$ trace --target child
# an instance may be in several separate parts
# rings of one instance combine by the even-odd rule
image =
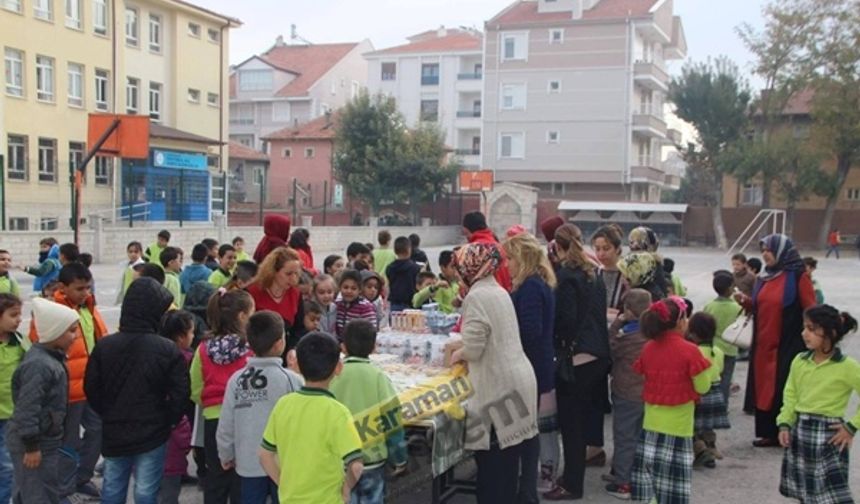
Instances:
[[[41,297],[45,299],[49,299],[49,300],[53,299],[55,293],[59,288],[60,283],[56,280],[52,280],[43,286],[41,293]]]
[[[303,301],[309,301],[313,300],[313,280],[311,274],[306,270],[302,270],[299,280],[298,287]]]
[[[714,273],[712,285],[718,297],[704,306],[703,312],[713,316],[716,322],[716,337],[713,344],[724,353],[723,371],[720,378],[721,390],[728,406],[733,375],[739,351],[738,347],[730,344],[721,337],[723,333],[741,314],[742,308],[731,298],[735,279],[730,271],[721,270]]]
[[[239,289],[244,289],[252,284],[258,272],[258,265],[252,261],[246,260],[242,261],[238,261],[234,272],[230,282],[227,287],[228,290]]]
[[[763,265],[761,260],[757,258],[749,258],[747,261],[747,267],[751,273],[755,276],[759,275],[762,269]]]
[[[193,246],[191,258],[194,263],[184,268],[180,276],[181,289],[183,294],[188,294],[192,286],[196,283],[200,281],[208,282],[209,277],[212,272],[205,264],[208,254],[208,248],[203,243]]]
[[[409,238],[401,236],[395,240],[394,248],[397,259],[387,268],[386,273],[389,284],[389,300],[392,312],[397,312],[411,307],[413,298],[415,294],[415,282],[421,267],[411,259],[412,252]]]
[[[311,300],[303,302],[303,325],[304,329],[303,334],[320,331],[320,324],[323,314],[323,308],[315,301]]]
[[[165,272],[165,277],[164,286],[174,297],[174,303],[177,307],[181,307],[184,303],[184,298],[181,287],[180,276],[182,270],[183,252],[179,247],[167,247],[160,253],[159,260],[161,265]]]
[[[382,275],[386,282],[385,273],[388,266],[396,260],[395,254],[390,246],[392,237],[390,232],[386,230],[382,230],[378,232],[377,239],[379,246],[372,251],[372,255],[374,264],[374,271]]]
[[[190,405],[186,410],[180,422],[173,429],[167,447],[165,459],[164,473],[158,498],[160,504],[178,504],[181,490],[182,478],[187,474],[187,456],[191,449],[192,421],[194,417],[194,404],[189,401]],[[190,350],[195,334],[195,316],[189,312],[182,310],[174,310],[166,313],[162,319],[161,328],[161,335],[175,343],[182,353],[188,367],[194,355]]]
[[[20,297],[20,289],[16,280],[10,275],[10,271],[12,264],[11,254],[5,250],[0,250],[0,294],[11,294],[16,297]],[[3,502],[1,498],[0,502]]]
[[[328,389],[333,378],[341,372],[340,349],[334,337],[323,333],[311,333],[302,338],[297,347],[298,364],[306,382],[299,392],[281,397],[270,415],[263,434],[262,447],[258,452],[260,464],[275,484],[283,481],[287,483],[279,486],[278,494],[281,503],[302,501],[316,503],[347,502],[362,473],[362,444],[355,427],[353,417],[347,407],[340,403]],[[320,444],[321,438],[326,440],[325,446]]]
[[[38,265],[32,266],[18,267],[22,271],[35,277],[33,287],[34,291],[41,291],[46,284],[57,279],[59,275],[59,271],[65,263],[74,260],[63,256],[63,248],[59,246],[54,238],[47,238],[40,241],[40,260]],[[73,254],[74,250],[64,245],[66,253]]]
[[[430,303],[435,302],[436,285],[437,281],[436,275],[431,272],[425,271],[420,271],[416,279],[416,292],[412,300],[412,307],[416,308],[420,308],[424,305]]]
[[[22,360],[26,349],[21,336],[17,331],[21,321],[22,304],[20,299],[14,295],[7,293],[0,293],[0,503],[9,503],[11,498],[12,480],[12,471],[10,458],[5,439],[5,429],[13,411],[13,407],[11,386],[13,374]]]
[[[339,401],[349,408],[352,415],[358,415],[377,407],[381,415],[395,415],[397,428],[386,432],[385,440],[365,447],[363,454],[364,470],[358,483],[352,491],[352,502],[363,504],[382,504],[385,493],[385,466],[389,460],[395,467],[395,473],[405,471],[407,456],[400,414],[401,406],[390,380],[383,371],[371,363],[369,356],[375,350],[377,332],[373,324],[358,319],[347,325],[341,347],[346,356],[341,374],[332,380],[330,390]]]
[[[776,423],[780,426],[779,441],[785,449],[781,474],[780,493],[784,496],[806,502],[853,503],[849,484],[849,449],[860,424],[860,410],[847,422],[842,419],[853,392],[860,394],[860,364],[854,359],[843,354],[838,345],[845,335],[857,329],[857,322],[849,313],[839,312],[830,305],[819,305],[808,309],[804,314],[803,340],[808,350],[796,356],[792,362],[784,393],[784,402]]]
[[[207,248],[207,256],[204,264],[212,271],[218,270],[219,264],[218,258],[219,256],[219,243],[217,240],[210,238],[205,238],[200,242]]]
[[[315,300],[322,308],[322,314],[319,325],[319,331],[334,335],[336,334],[337,307],[334,302],[335,296],[335,283],[333,278],[327,274],[323,274],[317,276],[314,280],[314,296]]]
[[[260,466],[257,450],[270,414],[281,397],[299,390],[304,384],[302,378],[294,372],[283,368],[281,357],[286,347],[284,323],[281,316],[272,311],[263,311],[253,314],[248,323],[248,342],[256,357],[249,358],[245,366],[230,377],[225,394],[217,434],[218,453],[223,468],[235,468],[241,480],[242,502],[264,503],[270,496],[273,502],[278,502],[278,489]]]
[[[354,265],[355,261],[360,260],[370,265],[372,255],[370,250],[366,245],[359,242],[351,242],[346,251],[347,257],[347,267],[354,269]]]
[[[669,288],[673,295],[684,297],[687,295],[687,291],[678,275],[674,272],[675,266],[675,261],[669,258],[663,258],[663,268],[667,278],[667,283]]]
[[[713,469],[716,465],[715,459],[721,459],[722,456],[715,446],[716,438],[715,429],[726,429],[730,428],[727,409],[727,403],[721,389],[721,375],[723,370],[724,358],[723,352],[713,344],[716,331],[716,319],[710,315],[705,313],[695,313],[688,322],[687,340],[697,344],[704,357],[710,362],[711,384],[710,390],[701,397],[700,401],[696,403],[694,428],[695,434],[694,448],[695,464],[700,464]]]
[[[342,338],[346,326],[350,321],[358,319],[364,319],[376,325],[377,317],[376,311],[372,303],[361,297],[361,277],[359,272],[355,270],[344,270],[341,275],[339,286],[341,296],[336,302],[336,334],[339,340]]]
[[[732,256],[732,270],[734,286],[744,294],[751,297],[754,288],[757,272],[752,272],[748,267],[748,261],[746,255],[739,253]]]
[[[816,304],[824,304],[824,298],[823,291],[819,282],[815,278],[813,274],[817,269],[818,262],[815,258],[811,257],[804,257],[803,260],[805,267],[806,272],[807,272],[812,280],[813,285],[815,293],[816,300]]]
[[[59,450],[63,443],[65,418],[67,413],[68,390],[67,383],[69,378],[64,364],[66,353],[76,338],[79,331],[79,315],[66,306],[36,297],[33,301],[33,321],[40,338],[25,355],[12,377],[11,388],[15,409],[6,427],[6,442],[11,456],[14,473],[14,502],[56,504],[60,499]]]
[[[144,253],[144,257],[145,261],[160,265],[159,259],[161,253],[168,245],[171,238],[171,233],[167,230],[160,230],[157,235],[157,240],[148,247]]]
[[[213,285],[217,289],[227,285],[232,277],[232,272],[236,263],[236,252],[232,245],[224,244],[219,247],[218,252],[218,268],[211,273],[208,279],[209,283]]]
[[[455,313],[456,309],[454,303],[459,293],[459,286],[457,282],[457,277],[453,259],[455,254],[451,249],[440,252],[439,259],[440,273],[439,278],[433,285],[419,290],[413,298],[413,306],[417,307],[424,304],[426,299],[431,299],[438,304],[441,311],[447,314]]]
[[[381,275],[371,270],[361,271],[362,285],[362,296],[373,305],[376,312],[376,323],[377,328],[382,327],[387,327],[387,303],[381,294],[385,283]],[[385,326],[382,322],[386,322]]]
[[[685,314],[686,306],[680,298],[673,297],[654,302],[640,318],[640,331],[648,340],[632,368],[645,378],[642,397],[645,403],[643,429],[636,451],[632,476],[632,499],[683,504],[690,502],[693,459],[692,442],[694,422],[694,406],[700,395],[710,389],[712,375],[708,370],[709,364],[695,345],[685,340],[683,335],[687,324]]]
[[[248,261],[253,262],[252,258],[244,248],[245,242],[243,238],[237,235],[232,241],[232,245],[236,252],[236,258],[237,262]]]
[[[228,291],[221,289],[210,298],[207,309],[207,316],[213,338],[200,343],[193,359],[190,370],[192,400],[203,408],[205,448],[207,471],[203,487],[206,502],[226,503],[229,497],[233,502],[238,502],[239,481],[234,470],[222,468],[217,449],[216,434],[225,388],[231,375],[245,366],[247,360],[252,354],[247,344],[245,327],[254,310],[254,299],[244,290]]]
[[[134,267],[145,262],[142,257],[142,247],[141,242],[133,241],[128,244],[126,249],[128,261],[122,263],[123,275],[122,273],[120,288],[116,300],[116,304],[121,304],[123,298],[131,282],[136,278],[134,272]]]
[[[345,268],[345,262],[342,256],[336,255],[330,255],[325,258],[324,263],[324,273],[331,276],[331,277],[336,278]]]
[[[623,312],[610,328],[610,347],[612,363],[612,388],[614,450],[611,475],[614,481],[605,487],[608,494],[620,498],[629,500],[631,493],[631,475],[637,443],[641,434],[644,411],[642,396],[644,378],[635,372],[633,366],[647,341],[640,330],[639,318],[647,310],[651,303],[651,294],[643,289],[632,289],[623,296]]]
[[[163,267],[159,264],[151,263],[146,263],[135,266],[134,270],[137,274],[137,278],[151,278],[157,281],[159,284],[164,285],[166,277]]]
[[[411,249],[411,259],[423,270],[432,271],[432,269],[427,256],[425,252],[420,249],[421,238],[417,233],[413,233],[408,236]]]
[[[208,282],[202,281],[194,284],[185,296],[185,301],[182,308],[190,313],[194,316],[195,335],[191,347],[196,350],[199,344],[208,335],[209,327],[207,320],[207,309],[209,300],[216,291]]]

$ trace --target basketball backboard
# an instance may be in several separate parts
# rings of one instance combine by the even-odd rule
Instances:
[[[490,170],[475,170],[471,171],[465,170],[459,173],[460,192],[467,193],[475,193],[492,191],[494,184],[494,172]]]
[[[96,154],[106,156],[117,156],[130,159],[146,159],[149,155],[149,136],[150,120],[148,116],[107,114],[89,114],[88,127],[88,146],[97,146],[99,138],[110,129],[116,119],[120,122],[116,128],[98,149]]]

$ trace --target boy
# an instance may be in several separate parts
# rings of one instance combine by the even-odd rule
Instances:
[[[37,297],[33,302],[33,321],[40,336],[38,341],[25,355],[20,365],[13,375],[11,386],[15,408],[7,426],[6,442],[11,455],[14,472],[14,502],[56,504],[60,501],[59,476],[59,452],[64,436],[63,424],[66,416],[68,396],[67,382],[68,376],[64,363],[67,351],[77,337],[79,321],[78,314],[68,307]]]
[[[157,239],[155,243],[151,244],[144,253],[144,258],[146,262],[151,262],[160,265],[159,259],[161,253],[168,245],[171,238],[170,232],[166,230],[161,230],[157,235]]]
[[[175,306],[180,307],[184,305],[184,297],[182,293],[180,278],[180,273],[182,272],[183,252],[179,247],[166,247],[161,253],[159,257],[160,262],[165,272],[165,276],[164,287],[173,295]]]
[[[207,256],[205,261],[205,265],[212,271],[218,270],[219,264],[218,258],[219,248],[219,243],[216,239],[206,238],[200,242],[205,246],[207,250]]]
[[[372,255],[370,249],[365,245],[359,242],[352,242],[347,248],[346,252],[347,256],[347,267],[349,268],[354,269],[354,263],[359,260],[364,262],[369,265],[372,260]]]
[[[681,297],[686,297],[687,291],[680,278],[674,271],[675,267],[675,261],[669,258],[664,258],[663,263],[664,272],[667,276],[666,281],[673,295]]]
[[[413,299],[413,305],[417,304],[416,299],[423,304],[422,297],[430,295],[434,301],[438,304],[441,311],[447,314],[455,313],[456,309],[454,303],[459,293],[459,286],[457,282],[457,275],[453,260],[454,256],[454,251],[450,250],[445,250],[440,253],[438,263],[440,267],[440,277],[433,286],[418,291]]]
[[[191,256],[193,264],[185,267],[180,276],[181,289],[183,294],[187,294],[190,290],[192,285],[200,281],[208,282],[209,277],[212,272],[204,263],[207,259],[208,249],[204,244],[200,243],[193,247]]]
[[[377,240],[380,247],[373,250],[372,253],[374,267],[374,271],[382,275],[386,283],[385,271],[389,265],[396,260],[395,254],[391,248],[390,245],[392,237],[390,232],[386,230],[382,230],[378,232]]]
[[[756,275],[751,272],[747,266],[747,259],[745,255],[741,253],[739,253],[732,256],[732,265],[734,280],[734,286],[746,296],[751,296],[752,294],[756,279]],[[718,336],[722,333],[718,332]]]
[[[5,250],[0,250],[0,293],[5,293],[13,295],[20,298],[20,289],[16,280],[11,276],[10,271],[12,263],[11,254]]]
[[[421,270],[432,271],[427,255],[420,248],[421,239],[418,234],[413,233],[408,236],[411,246],[411,259],[423,269]]]
[[[54,238],[45,238],[40,240],[39,265],[26,267],[16,266],[16,268],[36,277],[33,283],[33,288],[34,292],[41,292],[48,283],[55,281],[62,265],[59,260],[59,246]]]
[[[722,333],[738,318],[742,311],[741,306],[736,303],[732,297],[733,288],[736,282],[736,277],[728,271],[721,270],[714,273],[712,285],[718,297],[704,306],[703,312],[713,316],[716,321],[716,336],[713,344],[725,354],[723,371],[721,375],[721,389],[727,405],[729,399],[733,374],[739,350],[736,346],[730,344],[722,339]]]
[[[238,289],[244,289],[250,285],[254,280],[258,272],[258,266],[255,262],[248,260],[237,261],[235,271],[231,281]]]
[[[374,326],[366,321],[359,320],[348,323],[341,349],[347,356],[343,363],[343,371],[331,382],[331,390],[335,397],[347,407],[354,416],[373,412],[372,417],[389,418],[393,415],[396,420],[396,427],[386,433],[385,440],[372,443],[365,447],[363,455],[364,470],[358,483],[352,492],[352,501],[364,504],[382,504],[385,491],[385,467],[388,460],[394,464],[396,473],[403,472],[406,466],[407,456],[400,414],[401,407],[393,386],[384,372],[370,362],[369,357],[375,350],[377,332]]]
[[[434,296],[436,291],[435,287],[437,280],[436,275],[431,272],[425,271],[420,271],[416,280],[416,292],[412,300],[412,307],[417,308],[421,308],[423,305],[434,302]]]
[[[64,265],[59,274],[59,288],[54,294],[53,301],[76,311],[80,319],[77,330],[78,336],[67,351],[68,387],[68,409],[65,419],[63,447],[58,465],[60,477],[60,496],[65,497],[75,493],[80,493],[93,497],[100,496],[99,491],[90,481],[101,451],[101,420],[88,404],[83,389],[84,376],[89,357],[98,341],[108,334],[107,328],[96,306],[94,297],[91,293],[92,275],[86,267],[76,261]],[[31,321],[29,338],[33,343],[39,341],[38,327]],[[84,437],[80,435],[81,426],[85,431]]]
[[[208,279],[209,283],[213,285],[217,289],[226,286],[230,281],[236,261],[236,253],[234,247],[228,244],[223,244],[218,250],[219,265],[217,269],[211,273]]]
[[[228,381],[216,435],[219,457],[223,467],[234,467],[241,478],[241,495],[244,502],[266,502],[269,495],[277,503],[278,489],[260,466],[257,451],[269,416],[279,399],[302,388],[303,380],[299,375],[282,367],[282,355],[286,347],[284,323],[281,316],[271,311],[260,311],[250,317],[247,329],[249,345],[256,356],[249,358],[244,368],[233,374]]]
[[[245,242],[243,238],[238,236],[232,240],[232,244],[236,252],[237,262],[248,261],[252,261],[252,257],[244,250]]]
[[[303,320],[304,333],[316,332],[320,330],[320,324],[323,314],[323,307],[316,301],[311,300],[303,302],[303,311],[304,315]]]
[[[612,362],[611,374],[612,378],[611,387],[614,408],[613,421],[613,433],[615,441],[612,469],[613,482],[605,487],[608,494],[624,499],[629,499],[631,495],[631,475],[637,443],[641,433],[644,414],[644,404],[642,398],[642,392],[644,385],[644,377],[633,370],[633,364],[638,358],[647,340],[639,330],[639,316],[648,309],[651,303],[651,294],[643,289],[632,289],[623,297],[624,312],[610,327],[610,347]]]
[[[374,305],[362,297],[362,280],[361,273],[355,270],[347,270],[342,271],[339,282],[340,296],[335,302],[336,308],[336,334],[338,339],[342,339],[346,326],[350,321],[358,319],[363,319],[373,323],[378,323],[377,313]]]
[[[314,332],[303,337],[296,348],[298,365],[306,381],[305,386],[295,394],[289,394],[278,401],[269,418],[263,434],[259,456],[260,464],[275,484],[282,480],[288,483],[279,486],[279,502],[305,502],[319,504],[348,502],[352,491],[362,474],[362,444],[355,427],[352,415],[347,407],[337,401],[328,388],[332,379],[342,371],[339,346],[335,338],[324,333]]]
[[[805,269],[812,281],[816,299],[816,304],[821,305],[825,303],[823,291],[820,284],[814,276],[814,273],[817,269],[818,261],[814,258],[810,256],[803,258]]]
[[[410,307],[415,293],[415,282],[421,267],[411,259],[412,253],[410,241],[407,237],[401,236],[394,241],[394,249],[397,259],[387,268],[386,273],[389,283],[389,300],[392,312],[402,311]]]
[[[121,284],[116,301],[117,304],[121,304],[123,298],[130,285],[135,278],[134,267],[145,262],[142,257],[143,252],[141,242],[133,241],[126,246],[128,262],[122,263],[123,272],[121,280]]]

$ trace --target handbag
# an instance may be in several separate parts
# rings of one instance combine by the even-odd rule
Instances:
[[[723,331],[721,337],[725,342],[743,349],[749,349],[752,345],[754,325],[754,319],[752,314],[744,315],[742,310],[737,319]]]

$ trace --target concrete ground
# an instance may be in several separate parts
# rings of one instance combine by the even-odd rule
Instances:
[[[727,502],[764,504],[786,502],[778,493],[779,475],[783,450],[776,448],[761,449],[750,446],[754,436],[753,418],[741,412],[743,390],[730,399],[732,430],[719,432],[718,445],[725,456],[715,469],[696,469],[693,482],[693,503],[720,503]],[[711,286],[711,274],[715,269],[728,268],[730,262],[724,254],[710,249],[667,249],[662,252],[676,261],[676,270],[683,280],[697,309],[714,297]],[[812,253],[821,259],[816,277],[822,285],[827,303],[860,316],[860,290],[857,285],[860,278],[860,262],[855,255],[844,254],[841,260],[823,260],[823,253]],[[112,330],[117,327],[120,308],[113,306],[119,271],[118,266],[100,265],[94,267],[99,303],[109,326]],[[420,471],[408,479],[403,493],[389,502],[400,504],[416,504],[430,502],[429,473]],[[604,484],[599,477],[609,469],[590,468],[586,475],[586,495],[583,502],[609,503],[617,501],[603,492]],[[860,358],[860,334],[847,336],[842,349],[855,358]],[[181,501],[185,504],[203,503],[202,494],[193,487],[184,487]],[[747,363],[739,363],[734,381],[744,387],[747,370]],[[860,471],[851,471],[851,482],[856,496],[860,485]],[[607,418],[605,431],[609,455],[612,447],[610,417]],[[426,249],[434,266],[441,248]],[[457,504],[474,502],[474,497],[458,497],[450,502]],[[856,410],[858,401],[855,396],[848,411],[849,418]],[[855,468],[859,462],[856,443],[851,462]],[[28,292],[29,281],[25,275],[15,275],[26,284],[23,291]],[[319,252],[316,257],[319,265],[327,253]],[[468,474],[473,468],[467,465],[461,472]]]

